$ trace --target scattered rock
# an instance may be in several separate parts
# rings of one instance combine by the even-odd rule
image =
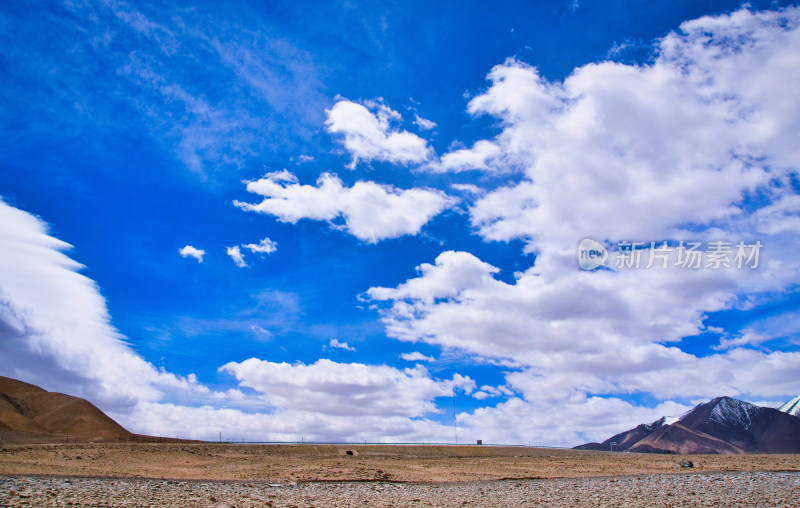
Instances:
[[[519,506],[537,503],[559,508],[583,505],[608,506],[645,506],[656,508],[687,505],[698,506],[732,505],[739,501],[751,506],[795,506],[800,486],[800,472],[706,472],[692,476],[669,474],[641,475],[634,476],[542,479],[527,481],[515,480],[511,489],[508,481],[494,481],[417,484],[386,484],[365,482],[301,483],[292,488],[262,490],[263,483],[249,484],[233,481],[167,481],[148,479],[71,478],[73,484],[67,484],[62,477],[0,476],[0,506],[15,506],[27,504],[34,506],[158,506],[168,508],[307,506],[328,506],[338,508],[353,506],[439,506],[443,507],[482,506]],[[719,489],[720,481],[724,482],[724,489]],[[31,496],[21,500],[19,494]]]

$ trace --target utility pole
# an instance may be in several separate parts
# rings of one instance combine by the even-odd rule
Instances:
[[[454,416],[454,426],[455,442],[456,446],[458,444],[457,429],[457,421],[456,406],[455,395],[453,400]]]

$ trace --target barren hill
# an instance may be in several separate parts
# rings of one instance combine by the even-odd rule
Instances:
[[[678,419],[663,418],[649,425],[640,425],[633,429],[616,435],[601,443],[588,443],[575,448],[586,450],[607,450],[660,453],[715,453],[728,454],[751,453],[800,453],[800,418],[772,408],[758,406],[727,397],[718,397],[706,403],[700,404]]]
[[[134,436],[91,403],[83,399],[59,393],[49,392],[37,386],[6,377],[0,376],[0,440],[6,443],[25,442],[45,442],[62,441],[67,439],[85,441],[128,439]]]

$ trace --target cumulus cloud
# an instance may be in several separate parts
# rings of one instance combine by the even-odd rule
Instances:
[[[533,266],[510,276],[468,252],[447,251],[419,266],[419,275],[390,287],[372,287],[366,294],[382,306],[388,335],[412,343],[421,342],[508,368],[501,386],[477,386],[468,376],[437,379],[419,364],[412,369],[321,360],[310,364],[275,363],[254,358],[221,366],[243,389],[213,393],[193,376],[181,377],[155,368],[133,352],[113,326],[96,284],[78,272],[81,267],[62,252],[69,246],[48,235],[44,223],[27,213],[0,203],[0,333],[3,337],[0,368],[9,374],[44,386],[88,397],[136,431],[207,438],[221,430],[269,440],[376,438],[404,440],[448,439],[449,430],[425,417],[437,411],[435,399],[461,391],[479,398],[508,397],[498,404],[458,415],[462,439],[572,445],[689,408],[689,401],[724,394],[759,400],[796,395],[800,352],[752,347],[794,333],[794,321],[749,326],[737,334],[705,326],[706,315],[715,311],[759,305],[771,295],[797,286],[800,208],[796,193],[800,93],[797,89],[800,10],[792,8],[776,13],[741,12],[691,21],[658,43],[654,64],[633,67],[611,62],[583,66],[561,82],[545,81],[534,68],[513,59],[491,70],[489,90],[469,102],[469,112],[499,119],[501,134],[441,157],[449,170],[518,171],[521,179],[498,189],[462,188],[477,199],[468,213],[475,228],[486,240],[522,240],[536,257]],[[365,181],[346,188],[336,176],[322,175],[315,186],[300,185],[293,174],[283,170],[248,184],[248,190],[266,198],[259,204],[235,203],[244,210],[267,213],[292,223],[304,218],[331,222],[366,242],[418,232],[431,218],[452,204],[452,197],[426,189],[402,190]],[[574,260],[577,242],[588,235],[612,245],[621,240],[762,240],[765,254],[759,270],[613,269],[613,255],[610,269],[582,273]],[[328,113],[328,130],[340,134],[353,159],[412,164],[429,162],[431,155],[425,140],[391,126],[401,118],[387,106],[340,101]],[[717,352],[688,353],[693,336],[706,331],[723,335]],[[228,248],[244,265],[243,248],[259,254],[271,247],[263,242]],[[660,401],[654,408],[627,401],[632,393]],[[193,408],[171,402],[173,393],[192,401]],[[237,407],[220,410],[219,400]]]
[[[366,295],[385,304],[383,318],[389,335],[407,342],[423,342],[469,356],[510,360],[522,367],[506,374],[506,387],[522,396],[458,419],[499,435],[511,420],[530,435],[558,437],[547,427],[555,425],[569,444],[581,440],[577,430],[618,422],[614,432],[624,428],[613,408],[639,415],[639,423],[686,402],[725,394],[750,399],[789,397],[799,389],[790,372],[800,369],[800,352],[748,348],[776,335],[752,327],[733,339],[722,338],[719,352],[687,353],[694,336],[712,331],[704,322],[711,312],[756,305],[800,282],[797,226],[800,214],[795,191],[800,148],[795,139],[800,129],[800,92],[792,84],[800,75],[800,8],[775,12],[739,12],[689,22],[657,43],[655,63],[636,67],[607,61],[578,68],[562,82],[548,82],[531,66],[512,59],[491,70],[489,90],[469,102],[469,112],[500,119],[501,133],[487,142],[500,150],[494,166],[471,150],[451,152],[467,162],[452,163],[451,172],[466,168],[521,171],[521,180],[478,196],[470,211],[471,222],[486,240],[524,240],[526,251],[537,254],[533,266],[501,280],[497,268],[468,253],[448,251],[419,267],[419,275],[391,288],[371,287]],[[619,241],[698,240],[706,247],[713,241],[756,241],[765,246],[758,270],[675,268],[676,251],[666,256],[669,268],[625,269],[615,267]],[[599,239],[612,248],[607,270],[581,272],[576,261],[577,242],[586,237]],[[663,401],[663,410],[633,406],[621,398],[641,392]],[[583,421],[582,410],[595,421],[565,425],[563,421]],[[797,330],[792,326],[779,332],[784,338]]]
[[[415,352],[408,353],[402,353],[400,356],[401,359],[408,361],[418,361],[431,362],[436,361],[434,357],[425,355],[420,352]]]
[[[446,426],[426,418],[410,418],[403,416],[382,416],[360,415],[356,417],[348,414],[340,416],[325,414],[312,411],[279,410],[269,413],[247,411],[231,408],[218,408],[208,405],[195,407],[173,404],[141,403],[128,415],[113,415],[123,422],[136,422],[141,432],[153,435],[215,440],[221,431],[223,441],[230,440],[289,442],[311,441],[322,442],[450,442],[453,438],[453,426]]]
[[[486,140],[479,140],[474,144],[472,148],[466,148],[460,149],[444,154],[438,162],[429,165],[430,170],[438,172],[458,172],[470,170],[480,170],[501,169],[504,167],[499,163],[503,153],[500,147],[496,143]]]
[[[241,246],[247,249],[254,253],[263,254],[271,254],[277,250],[277,243],[268,238],[264,238],[257,244],[245,244]]]
[[[460,391],[469,394],[475,387],[474,380],[457,374],[445,380],[434,379],[424,368],[405,369],[359,364],[343,364],[322,360],[310,365],[269,363],[253,359],[223,366],[220,371],[234,374],[242,386],[257,390],[255,397],[236,389],[213,391],[199,382],[195,374],[180,376],[157,368],[140,357],[113,326],[105,302],[94,281],[79,273],[82,266],[63,253],[71,246],[49,235],[45,222],[0,200],[0,336],[0,373],[53,390],[87,398],[132,432],[183,438],[214,439],[221,430],[226,439],[295,441],[304,436],[309,440],[445,441],[451,429],[423,416],[437,411],[433,399]],[[347,345],[334,340],[331,345]]]
[[[195,258],[199,262],[197,263],[202,263],[205,252],[204,250],[195,248],[194,246],[187,245],[179,250],[179,254],[184,258],[191,257]]]
[[[236,245],[237,246],[231,246],[226,248],[226,253],[234,262],[238,267],[243,268],[248,266],[245,261],[242,253],[241,252],[240,246]]]
[[[436,397],[453,396],[457,389],[469,394],[475,387],[474,381],[468,377],[455,374],[450,380],[438,380],[431,377],[425,368],[420,365],[410,369],[399,369],[384,365],[369,365],[358,363],[339,363],[324,359],[308,365],[300,363],[293,364],[273,362],[253,358],[240,362],[231,362],[221,367],[220,371],[234,375],[241,387],[255,389],[264,401],[271,406],[302,411],[311,411],[331,416],[359,415],[417,417],[438,411],[433,401]]]
[[[510,397],[514,395],[514,392],[505,386],[501,386],[495,387],[487,385],[482,385],[480,389],[476,391],[471,395],[475,398],[479,400],[483,400],[487,398],[505,396]]]
[[[346,100],[339,100],[327,113],[327,128],[329,133],[342,135],[345,148],[353,157],[350,167],[355,168],[359,161],[380,160],[405,165],[424,162],[429,158],[430,149],[425,140],[412,133],[393,129],[391,124],[401,119],[401,115],[382,103],[366,103],[373,111],[364,105]],[[421,125],[431,125],[422,122]]]
[[[482,439],[486,442],[509,442],[535,445],[545,443],[554,446],[568,447],[589,441],[601,441],[616,433],[633,427],[639,424],[653,422],[659,415],[679,415],[693,407],[668,401],[653,407],[641,407],[618,398],[594,397],[561,400],[559,406],[532,404],[518,397],[513,397],[492,407],[479,408],[471,413],[459,413],[459,439],[463,435],[465,440]]]
[[[266,197],[258,204],[234,201],[234,205],[246,211],[252,211],[276,216],[280,221],[294,223],[302,219],[324,220],[330,222],[342,217],[345,224],[340,227],[360,239],[372,243],[389,238],[417,234],[429,220],[453,204],[454,200],[440,191],[425,189],[413,189],[403,190],[387,185],[364,181],[357,182],[351,187],[345,187],[340,179],[334,175],[326,173],[319,177],[316,186],[300,185],[293,174],[285,170],[280,172],[270,173],[258,180],[247,183],[247,191]]]
[[[267,254],[271,254],[277,250],[277,243],[268,238],[264,238],[257,244],[242,244],[226,248],[226,253],[234,262],[240,268],[248,267],[241,249],[246,249],[253,253],[262,255]]]
[[[790,113],[800,102],[800,93],[788,84],[800,73],[795,61],[800,41],[797,8],[782,12],[754,13],[745,10],[717,18],[704,18],[682,24],[683,33],[674,33],[661,40],[655,64],[635,67],[612,62],[587,65],[576,70],[562,83],[545,81],[534,68],[513,59],[494,68],[489,76],[492,84],[488,91],[470,101],[469,110],[474,115],[487,114],[501,119],[505,128],[492,142],[501,148],[504,156],[525,169],[526,179],[488,194],[472,208],[472,221],[485,237],[494,240],[525,239],[532,251],[576,241],[575,232],[606,238],[641,238],[677,236],[686,225],[731,219],[741,214],[740,200],[772,181],[797,170],[799,117]]]

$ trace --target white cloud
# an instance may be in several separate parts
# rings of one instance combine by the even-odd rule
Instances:
[[[679,408],[668,399],[708,398],[725,394],[750,399],[787,397],[799,390],[794,372],[800,370],[800,352],[746,350],[769,334],[754,328],[721,344],[728,352],[691,354],[679,348],[704,331],[708,313],[757,304],[800,283],[797,225],[800,212],[792,182],[799,170],[800,91],[792,84],[800,78],[800,9],[791,8],[778,13],[739,13],[684,23],[683,32],[662,39],[654,65],[632,66],[607,62],[577,68],[563,83],[547,82],[532,68],[513,59],[491,70],[491,88],[470,102],[469,112],[498,117],[504,130],[490,142],[501,149],[503,161],[522,171],[522,181],[480,195],[470,211],[472,222],[486,240],[523,239],[536,264],[516,274],[512,283],[498,279],[498,269],[465,252],[443,252],[432,264],[420,264],[420,275],[390,288],[370,288],[367,293],[373,300],[389,302],[383,312],[388,334],[403,341],[429,343],[456,354],[511,360],[524,367],[506,374],[506,386],[523,396],[463,417],[464,423],[500,435],[516,432],[572,444],[580,439],[579,430],[607,428],[598,438],[624,429],[617,410],[639,415],[630,424],[645,422],[662,410],[635,406],[621,400],[625,394],[643,393]],[[759,270],[659,269],[580,271],[575,258],[578,241],[589,236],[614,245],[618,241],[700,240],[761,241],[765,245]]]
[[[250,330],[255,334],[258,336],[266,338],[271,338],[273,334],[268,330],[258,325],[254,324],[250,325]]]
[[[242,253],[240,248],[237,244],[236,246],[227,247],[226,250],[227,255],[231,258],[238,267],[243,268],[248,266],[245,261]]]
[[[415,114],[415,118],[414,122],[420,129],[425,130],[430,130],[436,127],[437,125],[436,123],[430,120],[421,117],[417,114]]]
[[[267,174],[261,179],[247,183],[247,191],[266,197],[261,203],[254,204],[234,201],[234,205],[246,211],[252,211],[274,215],[281,221],[293,223],[305,218],[331,222],[340,217],[344,219],[345,224],[341,227],[358,238],[372,243],[389,238],[417,234],[430,219],[454,203],[454,199],[439,191],[424,189],[401,190],[392,186],[362,181],[357,182],[351,187],[345,187],[340,179],[334,175],[326,173],[319,177],[316,186],[300,185],[292,174],[285,171]]]
[[[415,352],[408,353],[402,353],[400,356],[401,359],[414,362],[417,361],[431,362],[436,361],[434,357],[425,355],[420,352]]]
[[[649,423],[661,416],[681,414],[692,407],[667,401],[653,408],[641,407],[617,398],[593,397],[560,400],[558,406],[535,404],[514,397],[493,407],[480,408],[471,413],[460,413],[458,419],[463,428],[459,428],[459,439],[463,434],[465,442],[473,442],[477,438],[492,443],[519,443],[523,444],[561,446],[567,447],[589,441],[602,441],[618,432],[631,428],[641,423]]]
[[[197,375],[178,376],[145,361],[125,343],[125,338],[112,326],[105,302],[94,282],[78,272],[82,267],[63,253],[70,245],[48,235],[43,221],[0,200],[0,323],[0,373],[53,390],[87,398],[132,432],[165,436],[214,440],[222,430],[224,439],[295,441],[302,438],[320,441],[446,441],[452,429],[422,416],[436,411],[435,397],[451,396],[456,389],[469,394],[476,386],[470,378],[457,375],[445,380],[433,379],[423,367],[401,370],[390,367],[335,363],[323,359],[311,365],[260,362],[254,359],[225,365],[221,370],[234,373],[243,385],[262,392],[255,396],[233,389],[218,393],[199,383]],[[265,301],[284,302],[289,309],[293,304],[289,295],[271,293],[259,296]],[[265,332],[258,326],[253,332]]]
[[[468,195],[480,196],[486,193],[484,190],[476,185],[472,184],[450,184],[451,188],[458,191]]]
[[[514,395],[514,392],[505,386],[501,386],[495,387],[487,385],[482,385],[480,389],[472,394],[473,398],[475,398],[479,400],[483,400],[490,397],[498,397],[503,396],[510,397]]]
[[[231,362],[221,367],[220,371],[231,374],[240,382],[240,386],[258,391],[261,398],[270,406],[337,416],[394,416],[417,417],[438,411],[432,400],[438,397],[453,396],[455,389],[470,393],[475,387],[475,383],[470,378],[455,374],[451,380],[438,380],[431,378],[426,369],[419,365],[410,369],[399,369],[384,365],[377,366],[358,363],[339,363],[323,359],[309,365],[301,364],[276,363],[253,358],[240,362]]]
[[[701,333],[704,313],[729,308],[740,283],[747,286],[747,279],[737,280],[738,271],[725,274],[708,270],[659,270],[582,272],[576,269],[553,280],[532,270],[521,274],[513,285],[494,279],[497,269],[466,253],[448,251],[437,257],[435,265],[423,264],[420,268],[421,275],[394,288],[370,288],[366,294],[372,299],[392,301],[384,315],[388,335],[407,342],[423,342],[488,358],[509,358],[530,368],[537,382],[535,393],[558,397],[573,389],[581,393],[626,393],[643,390],[665,397],[713,397],[720,393],[774,395],[793,392],[791,380],[773,374],[777,372],[787,375],[792,368],[800,368],[800,353],[773,354],[736,352],[701,358],[661,344]],[[697,384],[690,372],[703,372],[705,382]],[[749,374],[729,379],[730,373],[747,368]]]
[[[241,268],[248,267],[243,255],[242,250],[243,248],[249,250],[254,253],[261,254],[271,254],[277,250],[277,243],[268,238],[264,238],[257,244],[243,244],[227,247],[226,250],[227,255],[233,260],[236,265]]]
[[[329,347],[334,348],[338,348],[354,352],[355,348],[350,346],[347,342],[341,342],[338,340],[334,338],[329,341],[328,346]]]
[[[479,140],[474,144],[472,148],[465,148],[457,150],[444,154],[438,162],[429,165],[430,170],[438,172],[458,172],[470,170],[497,170],[496,164],[499,163],[502,156],[502,151],[500,147],[492,141],[484,140]]]
[[[438,255],[435,266],[424,262],[417,269],[421,276],[407,281],[394,289],[386,288],[370,288],[367,292],[368,296],[376,300],[396,300],[407,299],[420,300],[430,304],[438,299],[449,298],[457,298],[465,290],[485,288],[496,283],[492,276],[498,269],[486,263],[481,262],[471,254],[463,252],[448,251]]]
[[[734,337],[730,337],[726,336],[721,339],[718,349],[722,350],[747,345],[757,345],[777,339],[789,340],[796,339],[800,336],[800,314],[796,311],[788,311],[760,319],[752,323]]]
[[[269,439],[386,437],[399,440],[447,439],[448,429],[423,417],[437,409],[433,401],[458,389],[483,396],[517,394],[494,406],[458,415],[461,439],[572,445],[687,409],[667,399],[704,398],[723,394],[778,399],[796,394],[800,353],[742,348],[774,335],[778,329],[751,327],[720,346],[731,349],[700,357],[677,347],[705,329],[704,316],[718,310],[759,303],[768,294],[796,287],[798,280],[797,237],[800,209],[788,173],[797,173],[800,91],[793,85],[799,76],[798,8],[778,14],[742,12],[684,23],[685,34],[664,38],[654,65],[634,67],[609,62],[581,67],[562,83],[548,83],[532,68],[513,60],[492,70],[490,90],[470,102],[470,112],[499,118],[502,134],[485,142],[500,148],[502,162],[521,171],[522,181],[478,196],[470,212],[472,222],[487,240],[522,239],[537,256],[533,267],[501,281],[498,269],[468,253],[449,251],[420,268],[420,275],[392,288],[370,288],[369,297],[387,304],[384,317],[389,335],[499,362],[511,358],[503,387],[486,386],[477,391],[470,378],[435,379],[421,366],[409,369],[320,360],[310,365],[248,360],[221,367],[258,395],[246,397],[242,391],[211,392],[192,376],[180,377],[155,368],[133,352],[113,326],[96,284],[78,272],[81,266],[62,253],[69,246],[47,235],[45,225],[31,215],[0,203],[0,331],[3,337],[0,367],[10,375],[92,399],[136,431],[210,438],[220,429]],[[417,189],[405,191],[364,181],[346,189],[338,178],[323,174],[316,187],[301,185],[285,170],[249,184],[247,189],[266,197],[260,204],[236,203],[243,209],[272,214],[284,221],[345,219],[344,229],[367,242],[415,232],[453,201],[440,192]],[[609,241],[727,237],[738,239],[763,238],[765,261],[758,271],[666,270],[578,271],[574,257],[576,242],[587,235]],[[337,129],[354,158],[411,164],[429,161],[429,149],[422,138],[390,128],[400,115],[382,105],[362,106],[342,100],[329,113],[329,129]],[[621,400],[633,392],[665,401],[653,409]],[[472,164],[491,168],[493,157],[476,158],[480,141],[461,155]],[[167,402],[174,393],[206,406],[192,408]],[[175,87],[169,96],[203,110]],[[240,409],[218,409],[210,403],[233,403]],[[253,408],[268,408],[270,413],[252,413]]]
[[[448,426],[423,418],[410,418],[403,416],[381,416],[344,414],[340,416],[319,413],[313,411],[279,410],[269,413],[253,412],[230,408],[218,408],[210,406],[191,407],[174,404],[140,403],[131,414],[110,414],[116,419],[128,425],[135,423],[140,432],[155,435],[212,440],[217,440],[221,431],[223,441],[255,441],[300,442],[302,438],[307,442],[450,442],[453,438],[453,426]]]
[[[205,256],[205,251],[201,249],[196,249],[194,246],[186,245],[178,251],[180,255],[185,258],[190,256],[196,259],[198,263],[202,263],[204,254]]]
[[[268,238],[264,238],[257,244],[243,244],[242,247],[247,249],[254,253],[265,254],[271,254],[277,250],[277,243]]]
[[[137,355],[124,341],[124,337],[112,326],[105,302],[94,282],[78,272],[83,267],[62,252],[71,246],[48,235],[46,225],[39,219],[0,200],[0,298],[0,350],[0,370],[6,375],[38,384],[44,388],[86,397],[102,407],[126,412],[139,401],[156,401],[176,392],[184,393],[190,397],[211,398],[215,396],[207,388],[193,383],[191,377],[185,378],[157,369]]]
[[[552,249],[576,241],[578,234],[609,238],[647,238],[677,235],[683,226],[731,219],[743,213],[738,205],[742,197],[797,168],[798,146],[795,133],[800,129],[800,117],[789,112],[800,106],[800,92],[790,85],[800,74],[796,59],[800,45],[797,8],[780,13],[752,13],[745,11],[718,18],[704,18],[681,25],[686,34],[671,34],[660,43],[659,56],[652,66],[631,66],[610,62],[587,65],[576,70],[562,83],[544,81],[534,68],[513,60],[492,69],[490,90],[469,102],[471,114],[488,114],[501,119],[505,128],[494,140],[508,160],[525,169],[526,179],[488,194],[472,208],[472,221],[485,237],[494,240],[527,239],[530,249]]]
[[[359,160],[367,161],[378,160],[407,165],[427,161],[430,150],[426,141],[412,133],[392,129],[391,123],[400,120],[400,114],[381,103],[367,103],[375,112],[370,111],[366,106],[346,100],[339,100],[327,113],[328,117],[326,123],[328,131],[333,134],[342,134],[344,145],[353,157],[351,168],[355,168]]]
[[[290,138],[286,133],[307,137],[320,121],[323,104],[322,85],[309,55],[294,47],[286,40],[271,38],[234,25],[213,35],[199,28],[215,21],[198,12],[165,12],[164,23],[127,3],[111,2],[105,5],[93,6],[71,3],[64,8],[70,11],[68,19],[77,17],[88,21],[79,33],[88,46],[68,53],[75,60],[69,68],[86,67],[87,71],[98,62],[80,60],[81,55],[89,54],[105,68],[126,80],[128,86],[119,86],[118,96],[141,114],[151,130],[153,137],[168,143],[179,159],[191,169],[200,172],[222,167],[241,166],[244,160],[268,146],[285,145]],[[201,71],[214,71],[222,85],[218,94],[205,94],[195,77]],[[80,78],[60,76],[57,83],[63,84],[63,79],[78,79],[89,82],[84,75],[72,73]],[[64,88],[81,90],[86,84],[79,82]],[[92,90],[83,90],[83,94],[92,94]]]

